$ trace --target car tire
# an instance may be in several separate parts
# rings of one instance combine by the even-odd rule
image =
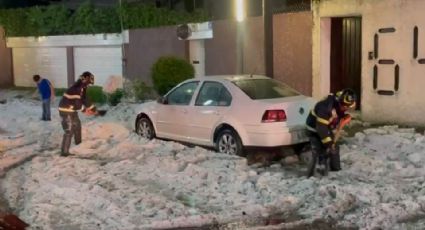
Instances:
[[[153,127],[152,123],[149,119],[145,117],[142,117],[138,120],[136,128],[136,133],[145,138],[149,140],[153,139],[155,136],[155,131]]]
[[[305,142],[307,143],[301,143],[293,145],[292,147],[294,151],[294,153],[298,156],[299,156],[304,152],[309,151],[310,146],[309,142]]]
[[[218,134],[215,145],[216,147],[216,151],[220,153],[231,155],[233,155],[244,156],[242,143],[240,138],[238,134],[234,131],[230,129],[224,129]]]

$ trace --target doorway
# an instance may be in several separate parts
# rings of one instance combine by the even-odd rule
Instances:
[[[344,88],[351,88],[358,94],[358,100],[357,109],[360,109],[361,103],[361,30],[362,32],[361,23],[361,17],[341,17],[331,19],[331,30],[330,74],[330,86],[331,92],[335,92]]]

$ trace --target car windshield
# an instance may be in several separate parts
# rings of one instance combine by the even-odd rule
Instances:
[[[268,99],[287,97],[301,95],[293,89],[286,85],[275,80],[271,79],[239,79],[232,82],[237,86],[246,94],[253,100]]]

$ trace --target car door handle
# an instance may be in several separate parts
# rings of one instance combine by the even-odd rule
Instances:
[[[187,109],[183,109],[182,112],[185,114],[188,112]]]
[[[207,111],[202,111],[202,114],[210,114],[219,115],[219,112],[214,110],[205,110]]]

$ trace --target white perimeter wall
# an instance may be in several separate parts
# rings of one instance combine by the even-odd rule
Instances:
[[[329,53],[324,42],[327,32],[323,31],[330,17],[362,16],[362,63],[361,77],[362,115],[363,119],[373,122],[383,122],[425,125],[425,64],[419,64],[418,59],[425,58],[425,0],[323,0],[321,1],[313,1],[313,18],[314,22],[313,33],[313,96],[318,99],[329,92],[329,80],[330,76],[328,62],[323,59],[329,59]],[[393,59],[400,68],[399,89],[394,96],[379,95],[373,88],[373,65],[378,65],[378,85],[377,90],[394,90],[394,65],[388,65],[378,64],[378,59],[368,60],[368,53],[374,50],[374,36],[377,32],[379,35],[379,59]],[[419,29],[419,38],[418,45],[419,51],[417,59],[413,58],[413,30],[416,25]],[[391,28],[395,28],[395,33],[378,33],[379,28]]]
[[[72,35],[60,36],[34,37],[12,37],[7,39],[7,47],[12,48],[14,84],[17,86],[35,87],[35,84],[32,79],[33,74],[38,74],[52,82],[56,88],[68,88],[68,78],[76,80],[83,71],[91,71],[95,76],[95,85],[104,86],[111,76],[122,78],[123,73],[122,60],[122,44],[128,43],[128,30],[121,34]],[[74,56],[67,55],[67,48],[72,48]],[[70,67],[74,72],[74,76],[70,76]],[[68,58],[73,58],[72,62],[68,62]],[[69,63],[74,63],[74,66],[68,66]]]
[[[35,83],[32,77],[34,74],[38,74],[44,78],[49,79],[55,87],[65,88],[67,85],[67,71],[66,48],[49,48],[44,47],[40,48],[12,48],[12,54],[14,77],[14,83],[16,86],[35,87]]]
[[[107,80],[112,76],[122,76],[123,72],[122,63],[122,50],[120,46],[106,46],[102,47],[74,47],[74,56],[75,76],[74,80],[77,81],[82,72],[89,71],[95,76],[95,85],[104,86],[107,84]],[[122,88],[122,84],[118,87]]]

